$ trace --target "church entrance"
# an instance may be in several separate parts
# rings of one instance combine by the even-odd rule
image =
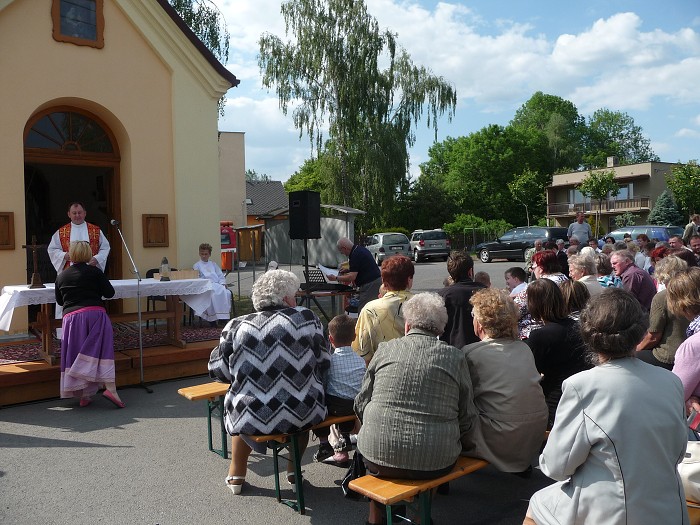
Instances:
[[[95,116],[83,110],[62,107],[47,110],[35,116],[27,124],[24,137],[25,165],[24,174],[26,234],[25,244],[31,244],[33,235],[39,244],[48,244],[54,232],[69,221],[67,212],[70,202],[79,201],[84,204],[87,212],[86,221],[99,226],[111,244],[106,270],[107,276],[112,279],[120,277],[122,268],[121,255],[121,240],[115,228],[110,225],[110,219],[120,216],[119,173],[120,159],[116,142],[110,130]],[[43,282],[55,282],[56,272],[50,262],[46,249],[40,249],[38,253],[39,272]],[[28,249],[27,258],[28,283],[33,269],[32,255]]]

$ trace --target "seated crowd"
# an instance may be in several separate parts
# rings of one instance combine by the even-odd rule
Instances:
[[[492,287],[488,275],[475,279],[473,258],[465,252],[452,252],[447,260],[447,285],[436,293],[412,293],[414,265],[406,256],[389,256],[381,267],[381,293],[360,310],[357,322],[344,314],[331,320],[327,341],[317,315],[293,301],[299,279],[284,270],[269,270],[254,283],[252,298],[256,312],[229,320],[209,361],[210,376],[231,384],[224,403],[226,429],[233,437],[231,466],[225,482],[234,494],[241,494],[250,452],[258,446],[248,435],[301,432],[331,415],[358,415],[357,450],[371,475],[408,479],[433,479],[450,471],[460,454],[486,460],[500,471],[528,476],[548,430],[552,431],[539,459],[541,471],[556,482],[532,495],[524,523],[689,523],[684,495],[676,466],[684,456],[688,433],[686,413],[700,409],[700,276],[696,253],[680,245],[657,243],[641,235],[635,242],[570,244],[537,242],[533,253],[527,253],[527,271],[515,266],[504,272],[508,291]],[[327,428],[314,431],[321,443],[313,459],[347,463],[352,449],[352,424],[341,427],[333,445]],[[385,509],[370,500],[369,524],[384,523]],[[700,236],[691,237],[700,252]],[[290,465],[287,480],[294,482]]]

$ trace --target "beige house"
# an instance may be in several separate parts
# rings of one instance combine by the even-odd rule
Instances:
[[[47,243],[52,233],[68,220],[66,213],[70,201],[85,202],[88,221],[100,225],[112,247],[106,270],[110,278],[131,278],[131,266],[116,228],[110,225],[111,218],[119,221],[125,238],[143,276],[166,256],[173,267],[189,267],[196,259],[196,246],[201,242],[218,240],[220,213],[220,178],[217,101],[239,81],[208,51],[165,0],[96,0],[75,3],[68,0],[0,0],[0,109],[0,177],[3,189],[0,195],[0,285],[27,283],[32,270],[31,258],[21,246],[35,236],[40,243]],[[27,330],[27,309],[15,311],[11,332]],[[40,250],[40,269],[45,280],[54,278],[44,250]],[[242,163],[242,140],[236,151]]]
[[[231,221],[235,226],[246,225],[246,206],[245,153],[244,142],[245,136],[244,132],[219,132],[219,153],[220,169],[219,192],[220,220],[225,221]]]
[[[649,162],[620,166],[611,158],[608,162],[608,167],[593,172],[613,170],[615,174],[615,180],[619,182],[620,190],[618,195],[603,202],[602,207],[595,201],[586,198],[575,188],[589,175],[589,171],[583,171],[553,175],[552,183],[547,189],[547,219],[550,226],[567,226],[575,220],[575,215],[579,210],[591,215],[601,210],[601,228],[607,232],[616,229],[614,218],[623,213],[630,212],[641,217],[637,220],[637,224],[646,224],[650,212],[659,196],[666,188],[666,176],[676,164],[659,162]]]

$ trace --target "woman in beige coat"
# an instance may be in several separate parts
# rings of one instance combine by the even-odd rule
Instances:
[[[646,314],[634,296],[622,289],[610,288],[591,300],[581,316],[581,335],[597,364],[594,368],[574,375],[564,381],[562,396],[557,409],[555,423],[540,459],[541,471],[557,482],[533,494],[524,524],[549,525],[571,524],[642,525],[675,524],[684,525],[689,521],[683,489],[677,468],[685,453],[687,436],[682,384],[678,378],[662,368],[650,365],[635,357],[635,347],[642,338],[648,325]]]
[[[533,355],[528,346],[518,338],[517,324],[519,309],[506,291],[492,288],[478,291],[471,297],[470,302],[473,306],[473,321],[475,333],[482,341],[464,347],[474,392],[474,403],[478,411],[477,423],[463,442],[463,454],[487,460],[500,470],[507,472],[521,472],[529,469],[541,446],[548,421],[548,410],[542,389],[539,384],[540,376],[536,368]]]

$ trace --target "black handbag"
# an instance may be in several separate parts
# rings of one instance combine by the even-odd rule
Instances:
[[[366,476],[366,468],[362,456],[358,450],[355,450],[351,464],[341,482],[341,488],[345,497],[349,499],[359,500],[362,496],[348,487],[351,480]]]

